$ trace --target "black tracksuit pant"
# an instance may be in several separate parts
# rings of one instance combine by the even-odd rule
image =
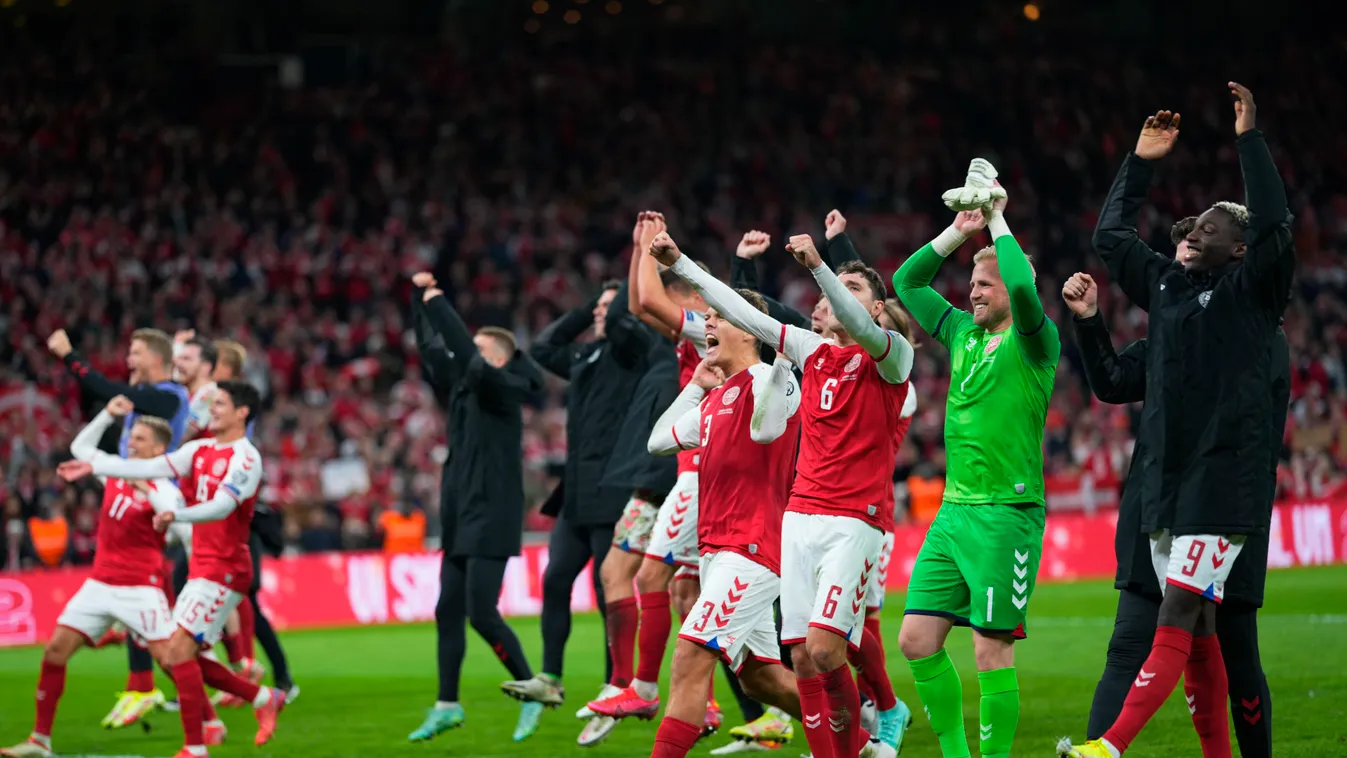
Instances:
[[[1259,654],[1256,609],[1228,602],[1218,608],[1216,626],[1229,682],[1230,708],[1240,752],[1244,758],[1270,758],[1272,752],[1271,697]],[[1124,588],[1120,593],[1114,631],[1109,644],[1106,666],[1096,689],[1089,717],[1088,739],[1098,739],[1111,727],[1120,713],[1133,682],[1150,653],[1157,625],[1160,598]]]
[[[602,563],[612,543],[614,525],[572,525],[564,513],[557,518],[550,536],[548,563],[543,580],[543,604],[541,616],[541,625],[543,641],[543,672],[560,678],[563,673],[565,647],[571,631],[571,597],[574,583],[588,561],[593,558],[592,578],[597,605],[601,615],[607,616],[600,573]],[[612,663],[608,651],[605,626],[605,682],[611,681]]]
[[[501,616],[498,605],[508,558],[453,556],[446,552],[442,559],[440,581],[440,595],[436,606],[437,642],[437,656],[439,679],[438,701],[458,702],[462,663],[466,654],[466,626],[471,625],[474,630],[490,647],[515,680],[530,679],[533,674],[516,634]]]

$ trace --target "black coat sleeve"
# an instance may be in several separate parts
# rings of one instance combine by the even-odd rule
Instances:
[[[1113,404],[1123,404],[1145,400],[1146,339],[1137,340],[1125,347],[1121,354],[1116,353],[1108,330],[1101,316],[1097,315],[1084,319],[1072,318],[1085,370],[1086,377],[1093,393],[1103,402]]]
[[[847,234],[844,232],[839,234],[832,239],[827,241],[826,250],[826,262],[834,271],[843,264],[852,261],[862,261],[861,257]]]
[[[1153,163],[1130,152],[1126,157],[1107,196],[1092,238],[1093,247],[1108,268],[1111,277],[1135,305],[1148,311],[1150,296],[1164,273],[1177,263],[1151,249],[1139,237],[1136,227],[1141,207],[1149,190],[1153,172]]]
[[[470,362],[464,385],[476,393],[483,408],[498,413],[514,412],[530,397],[541,391],[543,387],[543,379],[540,369],[527,355],[519,351],[504,368],[495,368],[479,355]]]
[[[571,366],[575,353],[573,342],[593,324],[592,312],[594,301],[584,307],[570,311],[544,329],[537,337],[530,349],[529,354],[537,363],[550,372],[564,379],[569,379]]]
[[[77,379],[83,389],[99,400],[106,401],[118,395],[126,396],[134,405],[137,412],[146,415],[167,419],[171,419],[178,412],[181,401],[178,395],[148,384],[132,385],[111,380],[102,374],[76,353],[72,352],[65,357],[64,361],[69,370]]]
[[[628,304],[629,284],[623,283],[608,308],[605,319],[605,334],[614,351],[614,355],[620,364],[627,367],[632,367],[643,361],[650,350],[653,340],[659,338],[654,332],[631,313]]]
[[[759,291],[761,285],[758,267],[755,259],[746,259],[736,254],[731,257],[731,287]]]
[[[443,397],[447,397],[462,374],[461,368],[455,363],[454,357],[445,346],[444,341],[435,331],[429,322],[422,302],[423,288],[414,288],[412,306],[413,327],[417,346],[427,378],[435,392]]]
[[[1238,137],[1236,143],[1245,186],[1247,208],[1249,212],[1249,225],[1245,239],[1247,246],[1244,262],[1237,275],[1242,286],[1263,295],[1259,298],[1279,315],[1288,305],[1295,264],[1292,230],[1292,220],[1285,188],[1262,132],[1252,128]]]

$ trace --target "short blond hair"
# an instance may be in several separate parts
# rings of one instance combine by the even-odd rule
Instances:
[[[236,341],[228,339],[216,339],[214,345],[218,354],[217,365],[228,368],[233,378],[241,378],[246,360],[247,351],[241,344]]]
[[[131,341],[139,341],[145,345],[146,349],[158,356],[165,367],[171,366],[173,357],[173,342],[167,333],[161,330],[153,328],[143,328],[133,331]]]
[[[973,259],[974,266],[988,260],[997,260],[997,252],[994,246],[987,246],[977,252]],[[1026,253],[1025,256],[1030,268],[1032,277],[1036,283],[1036,270],[1032,256]]]
[[[171,444],[173,435],[172,429],[168,421],[161,418],[148,416],[139,416],[136,420],[135,424],[145,426],[152,432],[157,442],[166,448]]]
[[[517,350],[517,342],[513,333],[509,330],[499,326],[486,326],[478,329],[476,334],[486,337],[494,339],[499,342],[509,355],[513,356]]]

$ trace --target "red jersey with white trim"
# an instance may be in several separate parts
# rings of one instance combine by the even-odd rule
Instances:
[[[863,520],[882,530],[886,522],[881,515],[886,503],[892,500],[892,472],[897,450],[895,430],[898,426],[911,382],[889,383],[879,373],[874,359],[859,345],[841,347],[822,340],[800,367],[804,375],[801,385],[802,442],[788,511],[812,514],[849,516]],[[874,472],[889,472],[884,476],[876,476]]]
[[[117,478],[108,478],[105,483],[104,496],[98,523],[94,560],[91,578],[102,583],[115,586],[163,586],[162,569],[165,535],[155,530],[153,525],[155,514],[147,495],[125,480]],[[164,480],[147,482],[150,487],[173,486]]]
[[[214,434],[209,425],[211,417],[211,406],[217,390],[217,384],[213,382],[206,382],[190,394],[187,425],[183,439],[184,443],[193,439],[199,439],[212,438]]]
[[[683,309],[684,317],[679,339],[675,347],[679,363],[679,390],[683,389],[691,380],[697,367],[705,356],[707,350],[705,336],[705,319],[703,315],[694,311]],[[677,454],[678,467],[676,473],[697,472],[701,453],[698,449],[683,451]]]
[[[917,407],[916,394],[913,389],[909,389],[903,405],[899,421],[894,431],[894,455],[896,456],[909,429]],[[885,491],[887,496],[881,515],[883,519],[883,528],[886,533],[893,533],[895,525],[894,512],[896,505],[892,477],[892,467],[891,465]]]
[[[262,476],[262,462],[259,452],[246,437],[228,443],[219,443],[213,439],[193,441],[167,457],[180,478],[182,490],[188,501],[188,508],[212,500],[220,493],[236,502],[236,508],[222,520],[197,522],[194,526],[188,578],[204,578],[246,594],[252,581],[252,563],[249,545],[251,522]],[[178,469],[184,460],[189,461],[186,470]]]
[[[750,425],[755,409],[753,370],[743,370],[707,394],[701,406],[701,449],[703,453],[699,474],[698,535],[701,553],[730,550],[780,575],[782,518],[789,500],[800,427],[799,413],[788,416],[785,433],[768,444],[759,444],[752,439]],[[771,371],[765,364],[756,364],[755,370]]]

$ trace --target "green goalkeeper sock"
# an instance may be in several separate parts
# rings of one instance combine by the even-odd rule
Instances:
[[[969,758],[970,753],[964,730],[961,681],[946,650],[942,648],[939,652],[931,656],[909,662],[914,678],[917,691],[932,727],[938,738],[944,758]]]
[[[980,699],[980,747],[983,758],[1008,758],[1016,731],[1020,712],[1020,695],[1014,666],[979,673]]]

